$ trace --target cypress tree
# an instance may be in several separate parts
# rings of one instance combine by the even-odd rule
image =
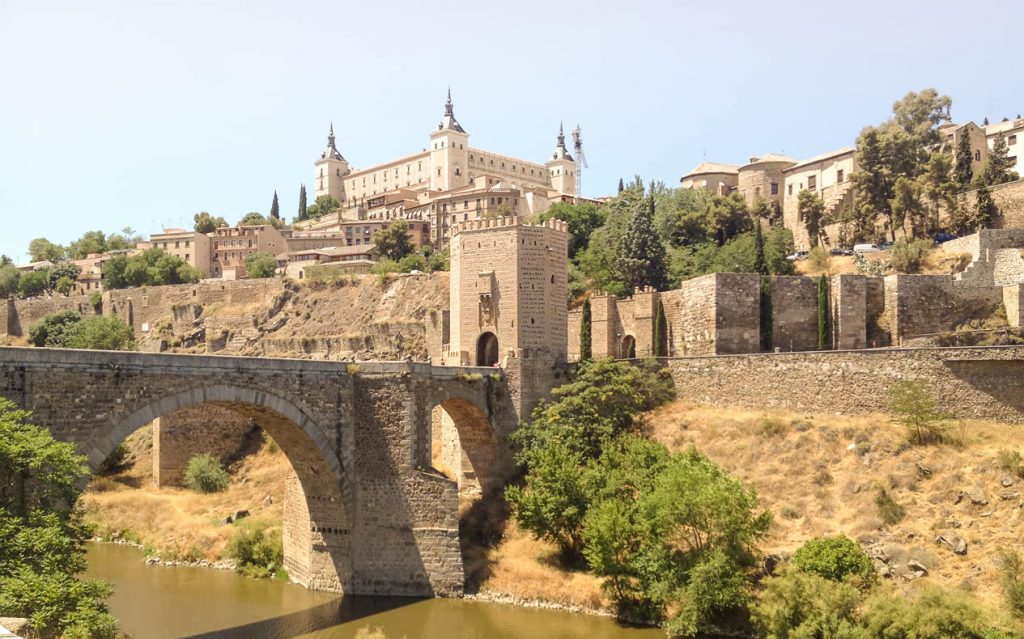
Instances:
[[[297,220],[304,220],[308,219],[307,204],[307,196],[304,184],[299,185],[300,186],[298,211]]]
[[[819,278],[817,295],[818,307],[818,344],[819,350],[831,349],[831,323],[828,288],[829,284],[827,276],[823,274]]]
[[[659,298],[657,309],[655,328],[655,357],[668,357],[668,351],[667,319],[662,301]]]
[[[584,302],[581,315],[580,342],[580,362],[592,360],[592,322],[591,305],[588,297]]]
[[[272,205],[271,204],[270,215],[271,217],[280,220],[280,210],[279,205],[278,196],[275,189],[273,196]]]
[[[773,347],[773,319],[772,296],[772,281],[770,276],[764,275],[760,278],[760,335],[761,347],[763,351],[771,351]]]
[[[974,219],[974,223],[975,229],[983,229],[990,228],[993,223],[1000,213],[999,209],[992,197],[987,184],[983,181],[979,181],[976,192],[976,205]]]
[[[620,177],[618,185],[618,193],[622,194],[621,193],[624,191],[624,183],[622,178]]]
[[[667,286],[667,270],[665,249],[653,226],[654,208],[654,198],[650,197],[647,206],[642,205],[629,224],[619,244],[617,256],[618,267],[629,290],[651,287],[663,291]]]
[[[755,218],[754,224],[755,226],[754,272],[764,275],[769,274],[764,248],[764,239],[760,220]]]
[[[961,134],[956,151],[956,158],[954,170],[954,179],[962,191],[968,190],[970,186],[973,176],[973,171],[972,167],[973,155],[969,138],[965,128]]]

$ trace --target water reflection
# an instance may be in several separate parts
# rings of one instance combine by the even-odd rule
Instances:
[[[109,580],[116,588],[110,604],[124,631],[137,639],[191,638],[270,639],[301,637],[308,639],[339,639],[352,637],[363,626],[380,627],[390,639],[632,639],[664,638],[664,633],[656,629],[626,629],[607,618],[460,600],[365,597],[345,597],[308,591],[298,586],[266,580],[248,579],[229,572],[197,568],[146,567],[139,551],[122,546],[90,544],[88,576]]]

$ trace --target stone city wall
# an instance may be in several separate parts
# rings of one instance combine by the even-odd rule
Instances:
[[[959,418],[989,419],[1012,423],[1024,423],[1024,346],[934,349],[888,349],[679,358],[666,359],[680,399],[716,406],[735,406],[754,409],[781,409],[822,413],[866,414],[887,412],[890,388],[896,381],[919,380],[927,383],[930,392],[952,416]]]
[[[199,453],[209,453],[225,464],[230,463],[249,441],[259,435],[258,425],[256,421],[227,408],[213,405],[202,405],[189,407],[157,418],[153,423],[153,475],[156,486],[182,485],[186,468],[190,459]]]
[[[814,350],[818,348],[818,309],[817,292],[818,284],[815,278],[789,276],[772,277],[772,344],[774,348],[783,351],[797,351]]]
[[[953,275],[908,275],[898,274],[885,277],[886,311],[893,334],[900,341],[918,336],[954,330],[971,320],[983,320],[992,317],[1003,301],[1003,287],[957,287]]]

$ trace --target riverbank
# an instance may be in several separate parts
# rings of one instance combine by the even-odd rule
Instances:
[[[858,541],[876,561],[876,567],[906,593],[926,583],[966,591],[994,611],[1001,611],[1002,599],[997,562],[999,550],[1016,545],[1024,522],[1024,481],[1009,467],[1022,448],[1024,437],[1018,427],[988,422],[963,421],[951,425],[946,445],[907,447],[905,431],[883,416],[863,417],[723,409],[676,402],[650,414],[650,435],[676,451],[695,445],[726,470],[756,487],[761,505],[774,513],[773,525],[759,547],[764,554],[784,559],[810,538],[840,533]],[[134,466],[114,476],[94,480],[82,500],[91,521],[101,522],[99,535],[132,541],[165,565],[194,565],[224,568],[223,552],[236,527],[223,523],[226,515],[247,509],[252,517],[278,526],[283,518],[284,479],[291,470],[285,455],[265,448],[232,466],[232,480],[226,492],[205,496],[182,488],[153,488],[148,471],[152,466],[144,433],[130,441]],[[464,553],[468,599],[597,615],[610,614],[598,579],[584,571],[566,569],[558,562],[554,547],[521,531],[498,503],[474,515],[482,521],[467,521],[465,513],[476,510],[464,505]],[[903,510],[902,520],[885,524],[876,500],[883,491]],[[925,566],[924,574],[910,566]]]

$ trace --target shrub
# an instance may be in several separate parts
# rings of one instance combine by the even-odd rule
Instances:
[[[823,537],[810,540],[797,550],[793,558],[793,565],[801,571],[814,574],[831,581],[844,582],[854,579],[869,581],[874,577],[874,568],[871,560],[858,544],[842,535],[831,537]]]
[[[281,568],[283,560],[283,545],[280,530],[270,529],[267,522],[257,520],[240,523],[226,550],[227,555],[237,562],[237,570],[247,576],[261,578],[274,576]]]
[[[262,433],[262,446],[267,453],[272,454],[276,454],[280,449],[276,441],[264,430]]]
[[[760,423],[762,434],[769,437],[781,437],[788,433],[791,425],[781,418],[769,416],[765,416],[761,418]]]
[[[199,492],[207,493],[220,492],[226,489],[231,479],[218,459],[208,453],[202,453],[191,458],[188,463],[185,474],[185,482],[188,487]]]
[[[124,443],[121,443],[113,450],[101,464],[96,472],[99,475],[107,475],[115,473],[124,468],[127,464],[129,452]]]
[[[1024,470],[1021,466],[1022,462],[1021,454],[1018,451],[1005,449],[998,452],[998,464],[1001,469],[1009,473],[1016,475],[1021,475]]]
[[[1015,617],[1024,619],[1024,559],[1018,551],[1005,549],[1000,551],[998,564],[1000,576],[1000,580],[1008,606]]]
[[[894,384],[890,390],[890,405],[894,421],[908,429],[911,443],[921,445],[932,443],[940,443],[944,441],[947,427],[944,421],[947,416],[941,410],[924,383],[917,381],[901,381]]]
[[[923,265],[925,259],[932,246],[932,242],[927,240],[902,238],[895,243],[892,250],[891,263],[898,273],[918,273]]]
[[[801,571],[792,567],[765,581],[765,588],[760,600],[752,607],[752,621],[760,636],[770,639],[854,639],[867,638],[863,631],[857,627],[856,610],[861,600],[861,594],[854,586],[843,583],[836,583],[819,575]]]
[[[869,637],[928,639],[985,639],[992,636],[992,630],[984,623],[982,612],[964,596],[932,587],[913,599],[901,597],[886,589],[881,589],[868,600],[860,623]]]
[[[245,256],[244,263],[247,277],[252,278],[267,278],[272,277],[276,274],[277,268],[277,260],[272,254],[266,251],[256,251]]]
[[[99,291],[95,291],[90,294],[89,299],[90,304],[96,311],[100,311],[102,307],[102,295]]]
[[[880,516],[885,524],[890,525],[894,525],[903,519],[905,515],[905,511],[903,507],[895,501],[884,487],[879,487],[878,492],[875,498],[875,503],[878,508]]]
[[[827,272],[830,270],[831,262],[831,257],[828,250],[821,246],[816,246],[811,249],[808,256],[808,260],[813,269],[820,271]]]

